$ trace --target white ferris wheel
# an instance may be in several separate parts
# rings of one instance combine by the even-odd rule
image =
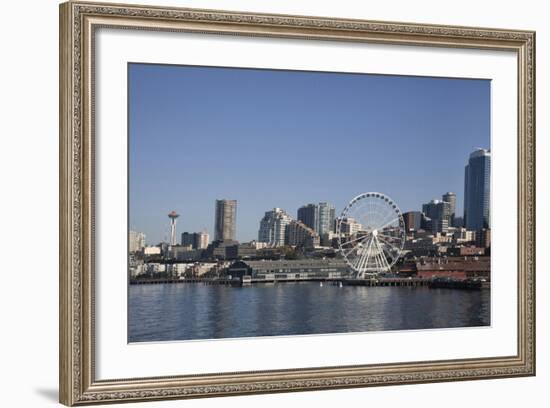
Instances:
[[[336,229],[338,236],[339,251],[347,263],[361,280],[368,275],[372,275],[391,271],[391,267],[396,263],[400,256],[405,242],[405,228],[402,214],[396,203],[387,196],[376,192],[367,192],[357,196],[346,206],[337,220]]]

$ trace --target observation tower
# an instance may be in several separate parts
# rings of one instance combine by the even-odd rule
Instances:
[[[176,226],[177,218],[180,216],[175,211],[171,211],[168,215],[171,225],[170,241],[170,245],[172,246],[176,245]]]

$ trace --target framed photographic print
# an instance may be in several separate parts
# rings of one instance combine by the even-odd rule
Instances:
[[[535,375],[535,32],[127,5],[70,2],[60,5],[60,401],[66,405],[182,398]]]

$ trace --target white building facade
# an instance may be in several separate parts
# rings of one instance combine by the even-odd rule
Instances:
[[[280,208],[274,208],[274,209],[266,212],[260,223],[260,227],[258,235],[258,241],[266,244],[271,247],[285,246],[285,234],[287,225],[293,220],[285,211]]]
[[[130,253],[137,252],[141,251],[146,245],[146,237],[144,233],[135,231],[130,231],[129,234],[129,251]]]

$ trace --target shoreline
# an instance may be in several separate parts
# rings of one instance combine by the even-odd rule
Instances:
[[[490,290],[490,281],[486,281],[477,279],[446,279],[408,278],[387,278],[365,279],[325,278],[318,278],[266,279],[253,278],[247,279],[235,278],[231,279],[211,278],[189,278],[185,279],[173,278],[129,279],[129,285],[182,284],[180,283],[211,285],[220,285],[236,287],[240,287],[261,284],[285,284],[309,282],[319,282],[321,286],[324,282],[332,286],[394,287],[425,287],[441,289],[482,290]]]

